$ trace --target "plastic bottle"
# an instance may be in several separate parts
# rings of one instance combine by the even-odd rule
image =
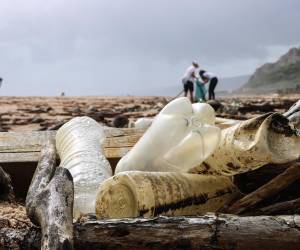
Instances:
[[[239,123],[222,131],[221,141],[218,148],[215,150],[214,154],[207,158],[203,164],[190,171],[192,173],[203,173],[218,174],[230,176],[254,170],[259,168],[267,164],[284,164],[299,159],[300,155],[300,135],[299,130],[294,128],[286,117],[278,113],[268,113]]]
[[[102,146],[105,136],[103,127],[90,117],[76,117],[65,124],[57,131],[56,140],[56,147],[61,160],[60,165],[68,169],[73,176],[74,186],[74,217],[78,217],[80,214],[93,213],[95,212],[95,199],[97,190],[100,184],[106,179],[112,176],[112,170],[109,163],[103,153]]]
[[[139,118],[135,121],[134,126],[135,128],[142,129],[146,129],[150,127],[154,119],[155,118]]]
[[[209,212],[215,212],[231,201],[237,196],[238,190],[228,177],[220,176],[212,176],[182,173],[129,171],[118,174],[106,180],[99,188],[96,200],[96,213],[99,218],[113,218],[136,217],[140,216],[147,217],[151,217],[159,215],[197,215]]]
[[[214,125],[215,119],[215,114],[213,109],[210,105],[202,103],[193,104],[193,106],[187,98],[183,97],[174,100],[165,106],[155,118],[152,124],[142,137],[131,150],[131,151],[120,160],[116,168],[116,173],[133,170],[148,171],[179,172],[187,172],[192,168],[203,162],[215,149],[218,146],[220,138],[220,129]]]
[[[283,114],[284,116],[288,118],[291,123],[296,127],[294,128],[300,129],[300,100],[298,100],[295,104],[291,106],[289,110]]]

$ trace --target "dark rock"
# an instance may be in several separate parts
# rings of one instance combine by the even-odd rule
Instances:
[[[99,110],[94,106],[92,105],[88,107],[87,112],[90,113],[96,112]]]
[[[60,121],[49,127],[47,130],[57,130],[67,122],[63,120],[64,121]]]
[[[0,126],[0,132],[7,132],[7,129],[4,128]]]
[[[47,107],[43,107],[43,111],[46,113],[52,110],[53,110],[53,108],[49,106],[45,106]]]
[[[112,122],[112,125],[117,128],[123,128],[128,126],[129,121],[127,117],[123,115],[119,115],[115,117]]]
[[[39,123],[44,122],[44,119],[39,116],[34,116],[31,120],[32,123]]]
[[[222,103],[216,100],[209,100],[208,99],[207,104],[211,105],[214,109],[216,111],[217,111],[224,105],[220,104]]]
[[[0,167],[0,200],[9,200],[13,198],[13,188],[11,184],[11,179],[9,175]]]
[[[80,107],[76,106],[78,107],[73,107],[71,110],[72,113],[80,113],[81,111]]]
[[[101,112],[98,112],[94,113],[91,115],[88,116],[90,117],[97,121],[98,122],[104,122],[105,114],[106,113]]]

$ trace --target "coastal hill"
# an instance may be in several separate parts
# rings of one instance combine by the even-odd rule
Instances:
[[[287,53],[280,57],[279,60],[274,63],[267,63],[258,68],[253,75],[251,75],[248,81],[245,85],[240,88],[240,91],[246,93],[261,93],[274,92],[285,91],[289,90],[291,92],[296,91],[300,91],[300,47],[290,49]]]

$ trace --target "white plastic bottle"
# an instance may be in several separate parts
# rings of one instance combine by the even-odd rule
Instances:
[[[206,159],[205,163],[191,170],[190,173],[206,173],[223,175],[227,176],[231,176],[257,169],[267,164],[283,164],[294,161],[300,158],[300,139],[299,130],[294,128],[286,117],[278,113],[269,113],[244,121],[242,121],[236,125],[222,130],[220,144],[211,156]]]
[[[225,205],[230,203],[238,194],[238,190],[228,177],[220,176],[213,176],[171,172],[154,172],[128,171],[116,175],[106,180],[99,188],[96,200],[96,213],[99,218],[121,218],[142,216],[145,217],[154,217],[160,215],[167,215],[171,216],[178,215],[196,215],[203,214],[207,212],[216,212]]]
[[[145,133],[128,154],[123,157],[119,162],[116,169],[116,173],[135,170],[158,172],[156,171],[171,172],[187,172],[201,163],[215,150],[219,143],[220,137],[220,129],[214,125],[215,119],[215,114],[213,109],[210,105],[202,103],[193,104],[193,106],[187,98],[183,97],[174,100],[165,106],[155,118],[152,124]]]
[[[139,118],[135,121],[134,126],[135,128],[142,129],[146,129],[150,127],[154,119],[155,118],[148,118],[142,117],[144,118]]]
[[[95,199],[97,190],[99,186],[103,181],[112,176],[112,170],[109,163],[103,153],[102,146],[105,136],[103,127],[90,117],[76,117],[65,124],[57,131],[56,140],[56,147],[61,160],[60,165],[68,169],[73,176],[74,186],[74,218],[78,217],[80,214],[93,213],[95,212]]]

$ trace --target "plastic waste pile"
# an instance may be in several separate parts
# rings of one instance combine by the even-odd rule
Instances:
[[[63,126],[57,133],[57,147],[61,160],[61,165],[69,169],[74,178],[75,192],[75,207],[76,213],[96,213],[99,218],[117,218],[141,216],[146,217],[151,217],[159,215],[196,215],[208,212],[215,212],[227,205],[239,195],[239,190],[232,182],[230,176],[256,169],[268,163],[273,163],[277,164],[290,162],[300,158],[300,132],[292,122],[299,111],[299,102],[283,115],[276,113],[270,113],[245,121],[233,123],[231,127],[221,130],[215,126],[215,112],[211,106],[203,103],[191,104],[187,98],[178,98],[167,104],[155,118],[151,121],[151,125],[131,150],[117,164],[114,177],[101,149],[104,138],[103,128],[90,118],[75,118]],[[143,126],[148,122],[142,121]]]

